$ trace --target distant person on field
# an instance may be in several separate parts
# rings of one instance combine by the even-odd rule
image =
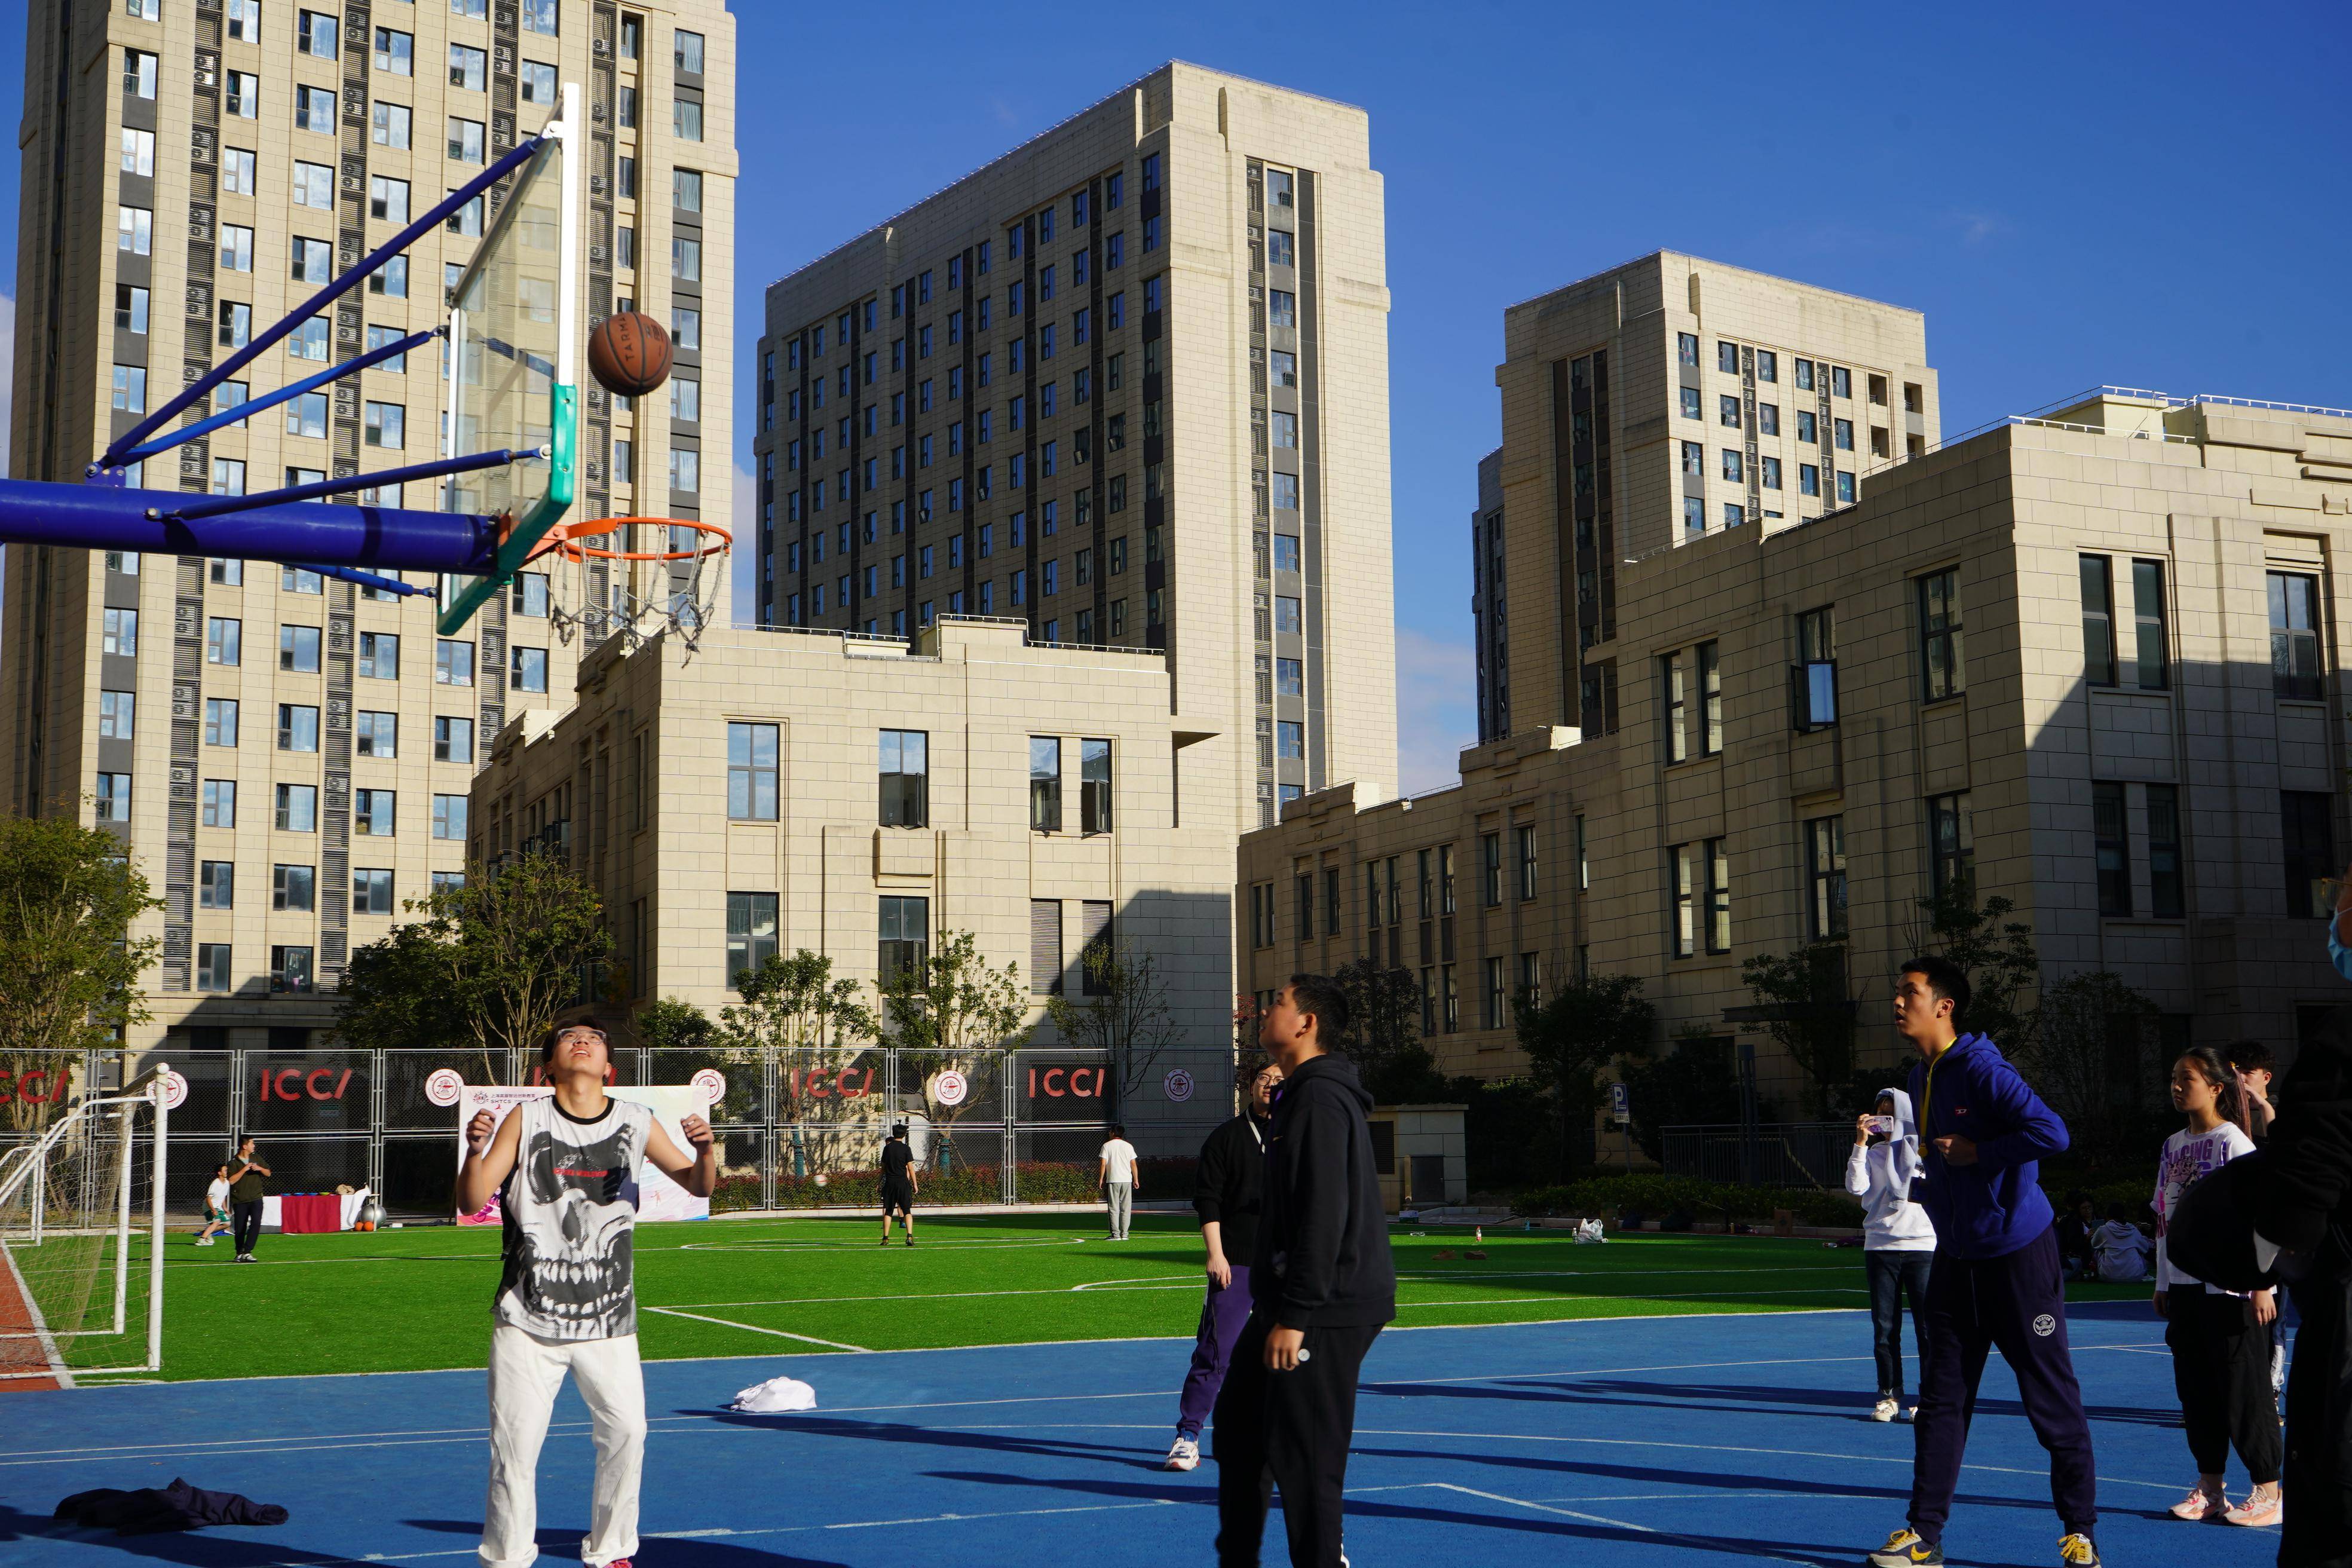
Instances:
[[[1251,1314],[1250,1262],[1255,1254],[1263,1201],[1265,1131],[1282,1069],[1270,1062],[1254,1074],[1244,1111],[1212,1132],[1199,1153],[1194,1206],[1205,1243],[1207,1287],[1190,1365],[1181,1387],[1177,1434],[1163,1466],[1170,1470],[1191,1471],[1199,1464],[1199,1438],[1225,1378],[1231,1353]]]
[[[1220,1526],[1215,1546],[1222,1568],[1255,1568],[1272,1489],[1279,1486],[1293,1568],[1343,1568],[1343,1491],[1361,1364],[1382,1327],[1395,1317],[1395,1275],[1368,1117],[1373,1102],[1350,1064],[1326,1045],[1345,1038],[1349,1009],[1341,986],[1327,976],[1299,974],[1283,986],[1261,1019],[1259,1041],[1285,1074],[1266,1131],[1264,1209],[1249,1275],[1253,1315],[1234,1350],[1213,1416]]]
[[[254,1252],[261,1228],[266,1191],[264,1179],[275,1173],[258,1158],[255,1138],[248,1135],[240,1140],[236,1155],[227,1163],[236,1263],[257,1262]]]
[[[647,1107],[605,1094],[610,1056],[606,1036],[593,1025],[573,1022],[549,1030],[541,1056],[553,1094],[520,1104],[500,1123],[486,1110],[470,1119],[456,1195],[457,1213],[478,1213],[499,1193],[503,1218],[502,1272],[494,1298],[488,1371],[490,1468],[479,1560],[485,1568],[526,1568],[538,1557],[536,1470],[557,1396],[568,1373],[591,1413],[596,1455],[589,1531],[578,1549],[584,1568],[622,1568],[635,1553],[646,1420],[633,1270],[638,1162],[647,1159],[693,1195],[708,1198],[718,1182],[714,1137],[704,1117],[688,1114],[679,1124],[695,1155],[680,1152]]]
[[[1855,1137],[1845,1171],[1845,1191],[1864,1204],[1865,1263],[1877,1376],[1877,1396],[1872,1417],[1881,1423],[1916,1415],[1916,1407],[1906,1405],[1900,1322],[1906,1300],[1913,1317],[1915,1343],[1924,1352],[1925,1337],[1919,1326],[1936,1247],[1935,1230],[1924,1208],[1910,1195],[1922,1166],[1917,1131],[1908,1093],[1890,1087],[1880,1093],[1874,1111],[1857,1118]]]
[[[882,1216],[881,1245],[887,1247],[891,1237],[893,1213],[904,1218],[906,1246],[912,1247],[915,1239],[915,1223],[912,1211],[919,1186],[914,1157],[908,1137],[908,1126],[903,1121],[893,1126],[881,1155],[881,1188]]]
[[[1121,1240],[1129,1237],[1133,1195],[1139,1185],[1138,1152],[1125,1138],[1123,1125],[1113,1125],[1110,1138],[1101,1146],[1098,1155],[1097,1187],[1106,1194],[1109,1239]]]
[[[1919,1112],[1923,1162],[1917,1193],[1936,1230],[1937,1245],[1927,1291],[1911,1501],[1906,1522],[1868,1558],[1876,1568],[1943,1563],[1941,1540],[1956,1491],[1979,1384],[1989,1352],[1997,1346],[2016,1378],[2026,1416],[2051,1458],[2052,1495],[2063,1529],[2058,1557],[2069,1568],[2098,1568],[2094,1448],[2068,1345],[2063,1282],[2053,1209],[2039,1183],[2039,1161],[2069,1147],[2068,1130],[1987,1037],[1958,1033],[1971,994],[1967,973],[1947,958],[1927,955],[1904,964],[1895,995],[1895,1029],[1917,1053],[1908,1089]]]
[[[2064,1211],[2058,1215],[2057,1224],[2062,1260],[2073,1276],[2086,1279],[2094,1277],[2096,1267],[2091,1246],[2091,1236],[2098,1222],[2094,1200],[2087,1192],[2076,1188],[2068,1194]]]
[[[2150,1278],[2155,1254],[2155,1242],[2131,1218],[2129,1206],[2120,1202],[2109,1205],[2106,1220],[2093,1235],[2093,1245],[2097,1262],[2096,1279],[2105,1283],[2140,1283]]]
[[[215,1237],[231,1229],[229,1165],[225,1162],[215,1167],[214,1178],[207,1185],[205,1197],[205,1224],[193,1244],[203,1247],[215,1245]]]

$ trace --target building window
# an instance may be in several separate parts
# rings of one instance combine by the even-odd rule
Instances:
[[[1505,961],[1499,957],[1490,957],[1484,960],[1484,980],[1481,1023],[1483,1028],[1490,1030],[1504,1026],[1507,1015],[1505,984]]]
[[[197,949],[195,988],[199,993],[228,993],[233,987],[231,949],[226,943],[199,943]]]
[[[312,832],[316,830],[316,812],[317,788],[311,785],[279,784],[276,785],[275,826],[278,831]]]
[[[1081,832],[1089,835],[1108,833],[1113,829],[1112,746],[1108,739],[1081,739],[1082,798],[1081,803]]]
[[[397,757],[397,714],[390,711],[362,710],[355,715],[355,755],[386,760]]]
[[[312,972],[313,948],[307,945],[272,945],[271,950],[269,982],[271,993],[307,994],[313,989]]]
[[[204,744],[235,748],[237,743],[239,704],[236,700],[206,699],[205,707]]]
[[[457,687],[471,687],[474,682],[475,645],[469,641],[441,640],[436,642],[435,675],[436,683]],[[443,586],[448,587],[446,578]]]
[[[315,706],[298,704],[279,704],[278,710],[277,749],[283,752],[316,753],[319,750],[320,710]]]
[[[467,835],[469,800],[466,795],[435,795],[433,798],[431,837],[437,839],[463,842]]]
[[[1960,694],[1965,689],[1964,658],[1961,607],[1957,568],[1950,568],[1918,579],[1918,592],[1923,684],[1926,700],[1935,701]]]
[[[396,829],[396,792],[379,789],[360,789],[353,792],[353,833],[359,836],[394,837]]]
[[[1684,417],[1694,420],[1702,419],[1701,395],[1696,387],[1684,387],[1679,389],[1680,412]]]
[[[2145,786],[2149,851],[2151,915],[2160,919],[2179,919],[2185,915],[2185,889],[2181,856],[2178,789],[2175,785],[2152,784]]]
[[[1058,833],[1061,826],[1061,743],[1058,738],[1032,736],[1029,740],[1029,781],[1030,826],[1034,832]]]
[[[2116,682],[2116,661],[2110,562],[2106,556],[2084,555],[2079,559],[2086,683],[2095,687],[2113,686]]]
[[[206,779],[203,782],[200,825],[204,826],[232,828],[236,826],[236,784],[234,780]]]
[[[135,694],[130,691],[104,690],[100,694],[99,732],[101,739],[130,740],[133,738]]]
[[[1682,843],[1668,849],[1670,890],[1673,910],[1672,939],[1674,957],[1689,958],[1696,952],[1698,910],[1702,875],[1699,860],[1700,846]]]
[[[474,720],[437,716],[434,720],[434,759],[437,762],[468,763],[474,761]]]
[[[1694,333],[1677,333],[1677,356],[1679,364],[1695,367],[1698,363],[1698,352],[1699,341]]]
[[[747,972],[756,973],[778,950],[778,895],[772,892],[729,892],[727,896],[727,940],[725,962],[725,984],[730,990],[740,989],[740,980]]]
[[[1669,764],[1686,761],[1689,755],[1689,745],[1685,654],[1677,652],[1664,656],[1660,662],[1664,692],[1666,760]]]
[[[1930,797],[1927,805],[1933,890],[1937,898],[1955,892],[1965,898],[1971,898],[1973,844],[1967,794],[1961,793]]]
[[[315,905],[315,868],[310,865],[277,864],[273,868],[272,891],[272,909],[279,910],[311,911]]]
[[[883,729],[879,733],[878,758],[879,791],[879,821],[882,826],[920,827],[928,825],[928,732]]]
[[[2137,559],[2132,564],[2136,636],[2136,681],[2140,689],[2161,690],[2168,687],[2168,642],[2167,632],[2162,563]]]
[[[1502,836],[1498,833],[1481,835],[1481,900],[1483,907],[1498,907],[1502,901]]]
[[[1038,995],[1061,994],[1065,990],[1063,928],[1063,908],[1061,900],[1032,900],[1030,903],[1030,930],[1031,994]]]
[[[201,863],[198,893],[198,908],[226,910],[234,907],[234,867],[232,862],[208,860]]]
[[[510,678],[513,689],[520,692],[544,693],[548,690],[548,651],[544,648],[516,647],[510,650]]]
[[[2271,572],[2267,576],[2273,694],[2285,699],[2320,700],[2323,697],[2318,625],[2318,580],[2314,576]]]
[[[1522,901],[1532,901],[1538,895],[1537,828],[1532,826],[1520,826],[1515,829],[1517,873],[1517,897]]]
[[[730,821],[777,821],[779,813],[779,725],[730,721],[727,727],[729,755],[728,785],[728,811]]]
[[[1731,942],[1731,921],[1727,839],[1718,837],[1706,841],[1704,848],[1706,880],[1706,950],[1710,954],[1729,952]]]
[[[393,871],[388,868],[354,868],[351,910],[353,914],[390,915],[397,911],[394,893]]]
[[[882,897],[879,901],[878,978],[885,984],[901,974],[911,973],[919,979],[928,957],[928,899],[920,897]]]
[[[131,776],[128,773],[100,773],[97,775],[95,819],[101,823],[129,823],[131,816]]]
[[[1848,934],[1846,862],[1841,816],[1813,819],[1805,824],[1811,897],[1810,936],[1815,942],[1841,940]]]
[[[1710,641],[1698,645],[1696,654],[1701,705],[1701,754],[1712,755],[1720,753],[1724,744],[1724,724],[1721,674],[1717,642]]]
[[[2287,914],[2293,918],[2326,918],[2332,910],[2332,900],[2326,897],[2326,883],[2340,870],[2332,842],[2332,796],[2326,793],[2282,792],[2281,800]]]
[[[2133,910],[2125,786],[2122,783],[2100,782],[2092,784],[2096,882],[2099,913],[2110,917],[2129,917]]]

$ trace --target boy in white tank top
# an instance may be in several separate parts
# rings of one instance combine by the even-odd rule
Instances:
[[[469,1122],[457,1195],[459,1213],[478,1213],[495,1193],[502,1195],[503,1260],[489,1360],[490,1473],[480,1560],[490,1568],[525,1568],[536,1559],[536,1466],[558,1391],[568,1370],[592,1413],[596,1456],[591,1527],[580,1552],[586,1568],[627,1568],[637,1544],[638,1489],[646,1426],[635,1327],[632,1249],[639,1159],[649,1159],[695,1195],[709,1196],[717,1175],[714,1140],[704,1119],[689,1115],[680,1123],[696,1156],[682,1153],[644,1105],[613,1100],[604,1090],[610,1054],[604,1031],[585,1023],[551,1029],[542,1052],[553,1095],[519,1106],[499,1125],[486,1110]]]

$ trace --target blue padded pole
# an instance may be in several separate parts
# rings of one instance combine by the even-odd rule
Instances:
[[[156,412],[110,445],[93,468],[121,467],[130,448],[142,442],[215,385],[249,363],[398,254],[476,196],[539,153],[549,140],[544,135],[530,138],[338,278],[241,349],[193,383]]]
[[[0,541],[15,543],[310,563],[393,570],[420,570],[474,575],[487,571],[496,554],[504,520],[490,516],[375,507],[304,503],[266,505],[253,510],[184,522],[165,514],[190,499],[186,493],[0,479]]]
[[[232,407],[132,448],[122,455],[122,462],[136,461],[166,451],[310,392],[315,391],[437,339],[446,332],[446,327],[415,333],[319,374]]]
[[[430,461],[368,474],[344,477],[241,496],[216,496],[183,502],[165,510],[164,516],[183,521],[353,491],[365,487],[442,476],[499,467],[541,456],[541,449],[503,449]]]
[[[433,590],[408,584],[398,580],[385,577],[347,567],[299,563],[291,564],[298,570],[309,571],[325,576],[353,583],[365,587],[412,596],[430,594]]]

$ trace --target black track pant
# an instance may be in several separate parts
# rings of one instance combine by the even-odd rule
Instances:
[[[2248,1299],[2206,1292],[2201,1285],[2177,1286],[2167,1292],[2166,1342],[2172,1352],[2174,1378],[2191,1455],[2200,1474],[2221,1475],[2233,1445],[2256,1485],[2277,1481],[2281,1472],[2282,1445],[2270,1380],[2270,1326],[2255,1324]]]
[[[1341,1568],[1344,1479],[1354,1419],[1359,1370],[1380,1330],[1378,1326],[1311,1328],[1305,1334],[1308,1360],[1292,1372],[1271,1373],[1263,1363],[1270,1320],[1255,1313],[1235,1344],[1213,1415],[1213,1456],[1217,1464],[1220,1529],[1215,1545],[1221,1568],[1256,1568],[1271,1489],[1280,1487],[1292,1568]]]
[[[251,1254],[261,1232],[264,1205],[262,1200],[234,1202],[231,1206],[235,1253],[239,1255]]]
[[[2279,1568],[2352,1568],[2352,1279],[2329,1278],[2295,1284],[2292,1291],[2299,1317],[2286,1394],[2285,1455],[2282,1491],[2286,1500],[2278,1554]]]

